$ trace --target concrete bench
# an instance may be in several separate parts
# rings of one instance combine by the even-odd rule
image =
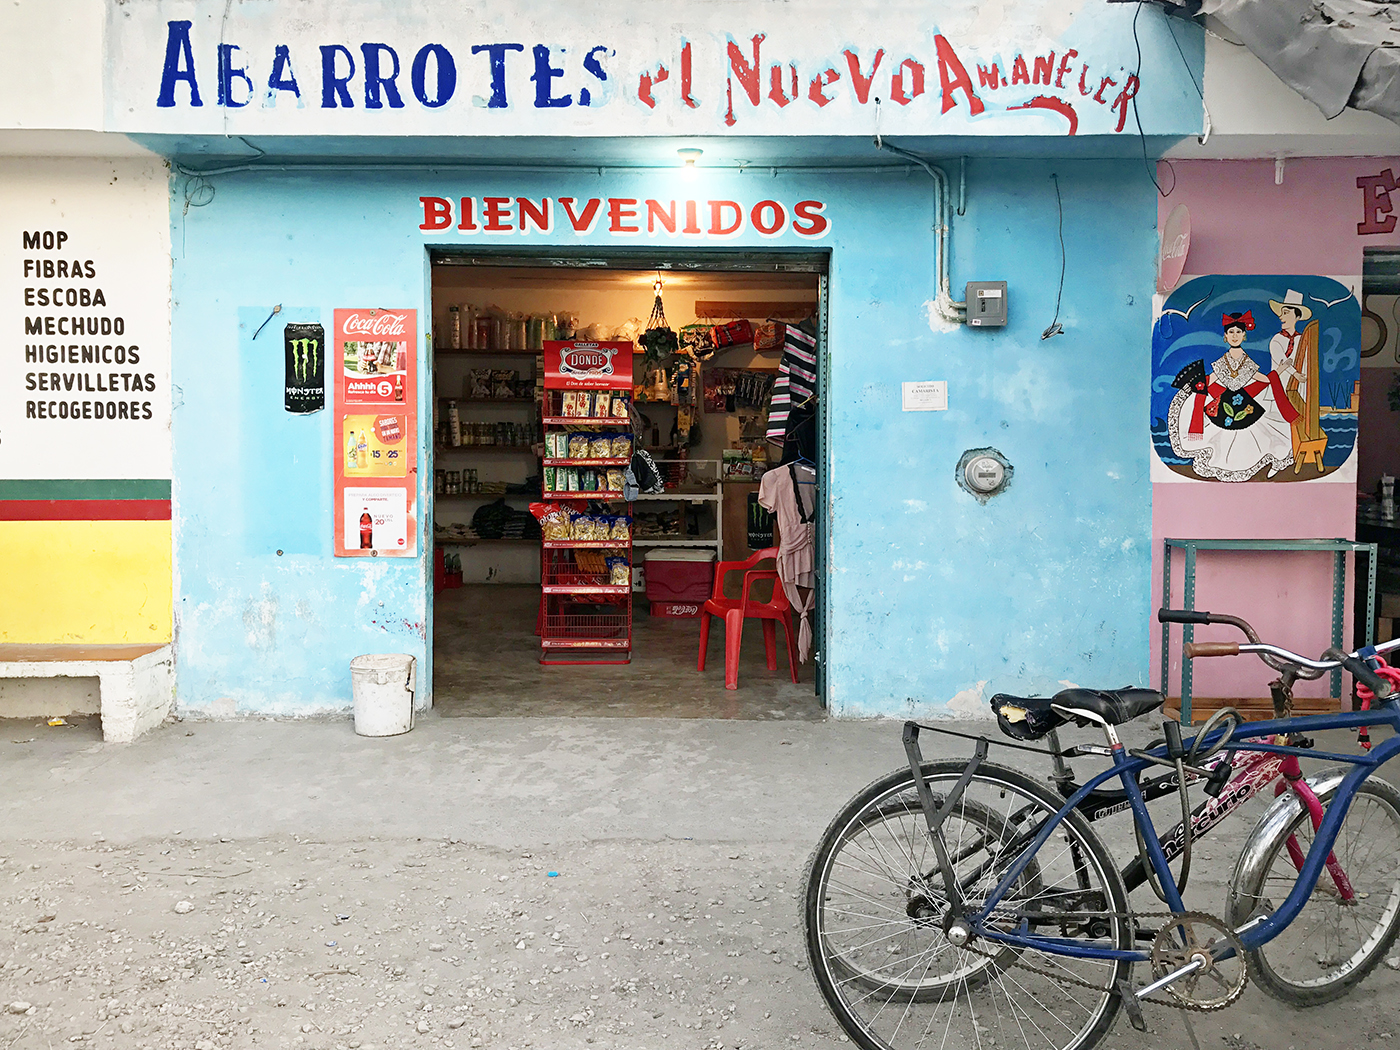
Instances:
[[[163,723],[173,709],[174,695],[173,649],[171,645],[54,645],[0,644],[0,678],[96,677],[99,681],[101,723],[105,742],[127,743]]]

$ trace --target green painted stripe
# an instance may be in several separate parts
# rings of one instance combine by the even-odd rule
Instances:
[[[29,500],[171,500],[171,481],[167,479],[48,479],[42,480],[0,480],[0,501]]]

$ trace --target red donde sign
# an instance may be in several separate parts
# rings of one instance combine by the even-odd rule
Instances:
[[[757,201],[620,198],[593,198],[461,197],[421,196],[422,216],[420,231],[501,234],[570,232],[582,237],[595,231],[600,225],[613,236],[662,236],[674,238],[736,237],[750,229],[765,237],[790,233],[806,238],[823,238],[831,228],[824,201],[815,200],[784,202],[772,198]]]
[[[352,312],[343,319],[342,334],[348,338],[382,338],[405,335],[406,315],[387,312],[381,312],[371,315],[363,315]]]
[[[629,342],[568,342],[546,341],[544,345],[545,370],[547,382],[554,387],[581,389],[601,389],[627,387],[632,383],[633,344]]]

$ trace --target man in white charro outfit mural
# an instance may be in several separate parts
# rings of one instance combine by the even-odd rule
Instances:
[[[1313,311],[1304,302],[1302,292],[1289,289],[1281,300],[1269,300],[1270,307],[1279,318],[1281,330],[1271,338],[1269,346],[1274,370],[1284,385],[1287,397],[1296,415],[1291,424],[1295,473],[1306,462],[1312,461],[1321,470],[1321,459],[1327,440],[1319,424],[1320,409],[1317,386],[1318,325],[1315,321],[1299,331],[1297,326],[1310,320]]]

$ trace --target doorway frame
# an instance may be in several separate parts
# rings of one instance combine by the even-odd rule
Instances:
[[[534,249],[433,244],[425,246],[424,366],[426,398],[420,406],[419,462],[424,465],[424,549],[419,566],[425,570],[426,602],[425,668],[430,705],[437,703],[433,684],[434,656],[434,605],[435,511],[433,411],[436,402],[433,333],[433,270],[440,265],[480,267],[558,268],[564,281],[567,270],[594,272],[605,270],[726,273],[813,273],[818,279],[818,460],[819,464],[817,495],[820,510],[816,524],[816,595],[813,613],[812,688],[823,710],[829,710],[827,599],[830,567],[828,554],[830,506],[827,484],[831,472],[828,399],[831,358],[829,338],[830,284],[833,249],[690,248],[686,249],[540,246]]]

